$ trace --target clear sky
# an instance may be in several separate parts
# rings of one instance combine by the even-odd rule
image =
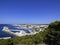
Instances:
[[[0,0],[0,24],[3,24],[1,23],[6,24],[25,24],[23,23],[28,24],[47,24],[54,21],[59,20],[60,20],[60,0]]]

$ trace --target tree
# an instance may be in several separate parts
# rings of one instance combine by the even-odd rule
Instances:
[[[50,45],[60,45],[60,21],[56,21],[54,22],[53,22],[49,25],[47,29],[49,30],[48,34],[46,36],[46,40],[44,41]]]

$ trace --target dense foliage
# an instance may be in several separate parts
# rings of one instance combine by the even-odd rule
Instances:
[[[44,43],[44,39],[45,37],[44,32],[39,32],[41,33],[38,33],[34,35],[28,35],[20,37],[16,37],[9,39],[5,40],[1,39],[0,41],[0,45],[11,45],[20,44],[24,44],[28,45],[37,44]],[[3,42],[4,42],[4,43],[3,44]]]
[[[24,44],[28,45],[37,44],[44,43],[44,39],[45,35],[44,34],[43,36],[44,32],[39,32],[41,33],[37,33],[36,35],[28,35],[20,37],[17,37],[13,38],[13,43],[14,45],[17,44]]]
[[[46,43],[48,43],[50,45],[60,45],[60,21],[54,21],[56,22],[52,22],[47,29],[49,30],[48,34],[46,36]]]

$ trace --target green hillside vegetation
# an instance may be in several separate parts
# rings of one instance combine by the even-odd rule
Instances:
[[[34,35],[28,35],[20,37],[16,37],[9,39],[5,40],[1,39],[0,41],[0,45],[11,45],[22,44],[31,45],[36,44],[34,45],[38,44],[42,44],[45,43],[49,45],[60,45],[60,21],[54,21],[56,22],[51,22],[53,23],[49,24],[48,28],[45,29],[45,30]]]
[[[54,21],[56,22],[52,22],[47,29],[49,30],[48,35],[47,33],[46,38],[45,42],[50,45],[60,45],[60,21]]]
[[[45,37],[45,32],[40,32],[34,35],[28,35],[20,37],[16,37],[9,39],[5,40],[1,39],[0,41],[0,45],[10,45],[23,44],[30,45],[35,44],[39,44],[44,43]],[[4,43],[3,44],[3,42],[4,42]]]

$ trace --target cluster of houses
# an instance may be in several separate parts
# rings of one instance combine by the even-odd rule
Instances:
[[[47,25],[49,24],[22,24],[18,25],[20,24],[15,24],[15,26],[20,26],[18,27],[24,28],[35,29],[36,28],[40,30],[41,31],[42,31],[49,26]]]
[[[3,27],[3,31],[8,32],[17,36],[21,36],[28,35],[36,34],[37,33],[44,30],[44,29],[48,27],[48,24],[14,24],[13,27],[14,25],[17,29],[18,30],[13,29],[9,29],[9,27],[5,27],[7,26]],[[37,32],[36,31],[36,30],[40,30]]]

